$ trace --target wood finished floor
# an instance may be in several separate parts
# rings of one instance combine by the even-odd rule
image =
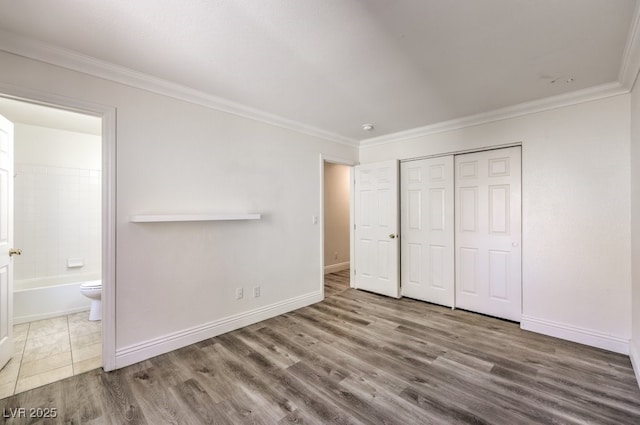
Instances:
[[[1,400],[0,411],[5,416],[15,408],[57,408],[58,417],[42,423],[145,424],[245,424],[311,423],[394,424],[640,424],[640,393],[628,357],[520,330],[517,324],[407,299],[396,300],[347,288],[348,271],[326,276],[326,301],[109,373],[96,370]],[[2,418],[8,424],[31,423],[24,419]]]

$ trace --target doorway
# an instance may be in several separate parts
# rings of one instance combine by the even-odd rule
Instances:
[[[352,191],[352,165],[346,162],[334,160],[327,160],[323,158],[321,162],[322,175],[322,244],[323,288],[325,297],[341,291],[349,287],[351,273],[352,239],[351,231],[352,227],[351,207]]]
[[[103,146],[103,121],[101,117],[18,99],[0,97],[0,113],[14,122],[14,246],[22,249],[22,255],[13,257],[13,358],[0,372],[0,397],[22,392],[105,365],[103,321],[88,321],[91,300],[81,294],[79,289],[82,282],[102,282],[106,268],[102,258],[111,258],[105,247],[103,224],[109,215],[103,203]]]

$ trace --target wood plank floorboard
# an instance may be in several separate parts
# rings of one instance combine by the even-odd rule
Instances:
[[[108,373],[95,370],[0,400],[1,423],[92,424],[388,424],[640,424],[640,392],[629,357],[521,330],[515,323],[404,298],[397,300],[349,288],[349,270],[325,275],[325,301]],[[6,417],[19,408],[56,408],[59,416],[45,420]]]

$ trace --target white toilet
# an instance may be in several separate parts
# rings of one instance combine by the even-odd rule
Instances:
[[[89,320],[94,321],[101,320],[102,315],[101,312],[101,298],[102,284],[100,280],[85,282],[80,285],[80,292],[85,296],[92,300],[90,309]]]

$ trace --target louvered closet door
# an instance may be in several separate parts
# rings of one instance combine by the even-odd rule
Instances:
[[[455,203],[456,227],[456,307],[520,322],[521,311],[521,147],[503,149],[455,156],[456,196]]]
[[[454,301],[454,164],[453,155],[401,163],[401,281],[402,295],[408,297],[451,307]]]

